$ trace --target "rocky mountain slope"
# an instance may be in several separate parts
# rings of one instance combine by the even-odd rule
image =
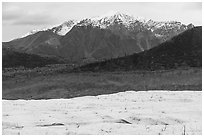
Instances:
[[[114,59],[109,60],[101,62],[93,63],[77,68],[77,70],[84,71],[103,71],[124,70],[136,70],[140,69],[145,70],[168,69],[171,69],[181,67],[202,67],[202,27],[195,27],[180,34],[154,48],[150,49],[150,50],[120,58]]]

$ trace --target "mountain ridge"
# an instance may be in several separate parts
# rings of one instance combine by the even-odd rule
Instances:
[[[68,33],[74,25],[81,26],[86,25],[86,26],[91,24],[94,26],[96,26],[102,28],[106,28],[116,20],[121,21],[122,21],[123,24],[127,25],[127,27],[131,25],[127,23],[132,23],[139,22],[144,23],[144,25],[149,27],[150,31],[153,27],[159,28],[166,25],[170,26],[173,24],[177,25],[177,27],[181,27],[179,25],[191,28],[195,26],[191,23],[187,25],[180,23],[182,22],[174,21],[154,21],[151,19],[147,19],[143,17],[136,16],[136,17],[132,15],[128,15],[128,13],[118,12],[120,11],[116,11],[112,12],[108,13],[110,14],[105,14],[101,16],[92,17],[90,18],[86,18],[79,20],[70,19],[59,25],[55,25],[52,27],[45,28],[41,29],[36,29],[32,30],[26,34],[19,38],[34,34],[40,31],[50,31],[50,30],[57,34],[63,36],[67,34],[65,33]],[[109,23],[107,24],[104,27],[104,23]],[[60,31],[63,30],[62,32]]]

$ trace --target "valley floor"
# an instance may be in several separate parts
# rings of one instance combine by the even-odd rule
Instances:
[[[190,68],[173,70],[153,71],[141,71],[101,72],[91,72],[69,73],[63,70],[62,72],[56,71],[52,71],[47,68],[37,68],[39,69],[17,71],[13,71],[3,72],[2,79],[2,98],[7,100],[20,99],[51,99],[70,98],[86,96],[94,96],[98,95],[111,94],[120,92],[133,90],[136,91],[159,90],[163,90],[180,91],[184,90],[197,91],[202,91],[202,68]]]
[[[197,92],[191,91],[184,91],[180,92],[176,91],[147,91],[140,91],[138,92],[130,91],[122,92],[114,94],[94,96],[87,96],[68,99],[35,100],[2,100],[2,123],[3,121],[2,130],[3,134],[38,134],[42,135],[49,134],[100,134],[154,134],[176,134],[180,135],[185,134],[191,134],[202,135],[202,93],[198,91]]]

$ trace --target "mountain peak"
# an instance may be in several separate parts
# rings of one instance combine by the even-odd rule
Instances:
[[[92,19],[94,20],[95,19],[99,20],[103,18],[114,17],[123,17],[128,15],[130,14],[122,12],[116,11],[110,11],[106,13],[99,16],[93,17]]]
[[[110,11],[110,12],[103,14],[103,15],[90,18],[86,18],[76,24],[79,26],[85,26],[89,25],[96,26],[102,28],[107,28],[109,25],[117,23],[121,24],[121,23],[128,26],[131,22],[134,22],[135,18],[129,14],[127,13],[116,11]]]

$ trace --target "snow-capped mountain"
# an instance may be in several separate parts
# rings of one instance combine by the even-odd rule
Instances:
[[[162,27],[171,28],[175,27],[176,26],[178,28],[185,26],[185,25],[180,22],[176,21],[154,21],[150,19],[146,19],[142,17],[135,17],[131,15],[123,14],[125,13],[115,12],[117,13],[110,14],[106,14],[101,16],[90,18],[86,18],[82,20],[77,23],[77,26],[86,26],[90,25],[102,28],[106,28],[111,25],[114,24],[122,24],[128,27],[131,25],[136,23],[139,22],[143,25],[141,26],[145,26],[149,29],[154,29],[151,31],[153,31]]]
[[[77,21],[73,20],[69,20],[59,25],[52,27],[40,30],[31,31],[27,37],[20,38],[3,44],[18,51],[35,54],[56,56],[67,59],[74,62],[79,62],[88,61],[93,60],[91,61],[101,60],[119,57],[148,50],[177,35],[181,33],[190,28],[195,27],[191,24],[187,25],[177,21],[163,21],[161,22],[134,16],[123,13],[118,12],[115,12],[96,17],[87,18]]]
[[[102,29],[107,29],[111,30],[114,34],[119,35],[122,37],[125,35],[132,38],[137,39],[138,39],[138,35],[135,33],[151,31],[155,37],[160,38],[162,43],[163,42],[182,32],[186,30],[194,27],[193,24],[186,25],[181,23],[182,22],[174,21],[154,21],[151,19],[147,19],[143,17],[135,17],[131,15],[125,14],[127,13],[114,12],[110,12],[110,13],[95,17],[91,18],[86,18],[80,21],[75,25],[78,26],[89,26],[96,27]]]
[[[56,34],[63,36],[69,32],[75,25],[78,26],[87,26],[98,27],[101,29],[110,29],[110,25],[111,26],[115,24],[119,24],[123,25],[126,29],[132,30],[137,26],[139,25],[140,28],[137,27],[137,29],[142,29],[144,28],[153,32],[155,32],[155,35],[158,37],[162,37],[162,35],[166,32],[161,32],[161,30],[163,31],[167,31],[166,33],[170,33],[168,31],[170,31],[173,29],[177,29],[172,31],[181,30],[185,31],[184,30],[194,27],[193,24],[185,25],[180,22],[176,21],[154,21],[151,19],[146,19],[143,17],[134,17],[133,15],[129,15],[126,13],[124,13],[112,11],[103,15],[90,18],[86,18],[78,21],[76,20],[69,20],[59,25],[57,25],[53,27],[41,29],[36,29],[32,30],[26,34],[21,37],[23,37],[34,34],[40,31],[47,31],[51,30]]]

